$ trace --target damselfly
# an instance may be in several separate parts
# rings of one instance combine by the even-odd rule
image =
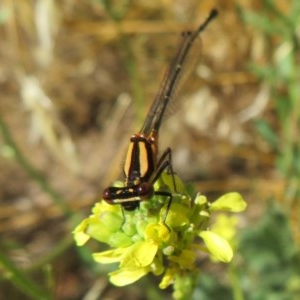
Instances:
[[[163,171],[167,170],[172,176],[175,192],[176,188],[172,166],[171,149],[167,148],[163,153],[159,159],[157,159],[158,153],[158,132],[167,107],[174,98],[174,94],[178,84],[182,77],[183,67],[186,63],[191,49],[197,37],[217,15],[217,10],[212,10],[204,23],[200,25],[196,31],[190,32],[183,32],[181,42],[170,66],[165,76],[159,91],[146,117],[146,119],[139,133],[135,134],[131,137],[124,166],[125,182],[124,187],[109,187],[104,190],[103,195],[103,199],[110,204],[120,204],[126,210],[130,211],[139,207],[141,201],[150,199],[153,194],[167,196],[168,202],[166,212],[169,210],[172,200],[172,193],[161,191],[154,191],[153,185],[161,175]]]

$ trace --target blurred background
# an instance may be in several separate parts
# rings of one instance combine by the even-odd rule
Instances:
[[[299,141],[300,107],[300,75],[299,63],[300,1],[250,0],[209,0],[142,1],[136,0],[79,0],[1,0],[0,7],[0,233],[0,299],[171,299],[172,290],[158,290],[158,279],[150,276],[133,285],[121,289],[113,287],[108,281],[107,274],[115,266],[94,264],[91,260],[89,252],[101,250],[101,245],[91,243],[81,251],[75,246],[71,232],[82,219],[88,216],[94,203],[100,200],[102,189],[122,176],[122,164],[130,136],[139,130],[152,100],[159,88],[162,77],[176,49],[180,31],[196,28],[206,17],[212,8],[219,9],[219,15],[201,36],[198,62],[193,73],[179,96],[178,106],[164,123],[160,132],[160,149],[170,146],[173,151],[174,170],[186,182],[194,183],[197,189],[211,200],[225,192],[239,191],[248,203],[248,210],[240,215],[236,254],[231,266],[214,264],[208,259],[198,261],[201,272],[193,299],[299,299],[300,291],[299,229],[300,147]]]

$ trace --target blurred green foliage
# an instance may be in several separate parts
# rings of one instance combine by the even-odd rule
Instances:
[[[299,39],[300,1],[288,1],[290,6],[289,13],[282,13],[274,0],[263,0],[259,11],[240,11],[246,23],[260,32],[263,36],[266,47],[266,54],[264,63],[251,62],[249,66],[251,71],[259,78],[262,84],[266,84],[270,87],[272,104],[274,116],[271,120],[262,116],[253,122],[257,130],[275,153],[277,162],[277,167],[281,174],[286,180],[285,196],[282,203],[278,203],[278,199],[273,198],[268,201],[258,221],[240,232],[239,245],[237,258],[228,274],[231,272],[231,283],[232,289],[226,284],[211,274],[202,274],[199,279],[199,283],[193,299],[215,299],[284,300],[299,299],[300,291],[300,266],[299,245],[295,239],[291,219],[291,209],[296,209],[296,215],[300,215],[299,203],[300,149],[299,129],[300,121],[300,66]],[[290,201],[291,189],[293,189],[292,196],[292,201]]]
[[[295,286],[295,282],[300,282],[300,265],[299,250],[294,241],[293,238],[288,217],[282,212],[282,208],[272,200],[267,204],[264,216],[254,226],[242,232],[241,236],[239,253],[242,257],[242,261],[239,267],[239,274],[241,285],[245,293],[245,299],[272,299],[276,300],[289,299],[297,299],[300,293],[300,286]]]
[[[252,227],[246,228],[240,232],[240,243],[236,260],[235,265],[229,272],[234,272],[238,279],[237,283],[231,280],[231,284],[238,284],[242,293],[238,296],[234,296],[234,291],[229,288],[225,282],[229,279],[221,280],[211,274],[202,274],[199,279],[198,286],[193,299],[203,299],[201,300],[216,299],[220,300],[231,299],[268,300],[287,300],[298,299],[300,292],[300,276],[299,272],[300,268],[299,250],[293,239],[288,218],[282,211],[281,207],[270,200],[266,207],[266,212],[263,217]]]
[[[264,0],[261,5],[262,9],[258,12],[243,11],[243,17],[248,24],[257,29],[264,35],[267,51],[264,64],[258,64],[254,62],[250,64],[250,68],[262,81],[270,86],[271,90],[271,100],[273,101],[274,113],[276,117],[275,122],[276,126],[269,121],[263,118],[256,120],[255,125],[258,131],[276,152],[278,167],[284,176],[291,177],[300,175],[300,141],[298,136],[298,132],[300,121],[300,103],[299,99],[300,93],[299,37],[297,31],[299,30],[300,12],[300,2],[295,0],[290,2],[289,13],[285,14],[279,10],[274,0]]]

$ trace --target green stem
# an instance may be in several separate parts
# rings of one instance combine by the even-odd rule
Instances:
[[[51,187],[41,173],[33,167],[29,161],[25,157],[20,150],[14,141],[9,131],[9,130],[4,121],[0,115],[0,130],[2,134],[3,139],[7,146],[11,149],[15,159],[26,172],[46,193],[50,195],[54,203],[59,206],[64,213],[67,217],[71,217],[72,213],[66,204],[62,196]]]
[[[78,215],[74,215],[73,213],[66,204],[62,196],[56,191],[55,191],[42,175],[40,172],[35,169],[25,157],[20,150],[14,141],[7,126],[3,120],[0,115],[0,132],[2,133],[3,139],[7,146],[11,149],[15,159],[25,171],[41,188],[44,191],[48,194],[56,205],[61,209],[64,214],[71,222],[72,228],[80,222],[80,219]],[[78,254],[83,261],[90,267],[95,270],[94,264],[90,253],[87,248],[81,247],[76,247]],[[53,258],[62,249],[58,249],[58,252],[53,253],[48,255]],[[64,241],[60,247],[65,247]]]
[[[42,289],[31,280],[29,278],[26,274],[19,269],[15,267],[13,263],[0,251],[0,262],[1,266],[4,270],[4,272],[6,276],[15,286],[33,299],[42,300],[49,300],[53,298],[46,291]]]
[[[238,277],[237,271],[232,262],[229,266],[229,273],[232,289],[233,295],[233,299],[236,300],[244,300],[244,298],[242,290],[240,286],[240,283]]]

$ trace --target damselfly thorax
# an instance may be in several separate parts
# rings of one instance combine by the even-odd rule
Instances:
[[[150,199],[153,194],[166,196],[168,198],[167,211],[169,210],[172,200],[172,193],[165,191],[155,191],[153,185],[165,170],[172,176],[173,185],[173,189],[176,193],[176,188],[172,163],[171,149],[167,148],[158,160],[158,132],[167,107],[174,99],[176,88],[182,84],[184,69],[188,61],[189,55],[196,39],[200,33],[204,30],[211,20],[217,16],[217,10],[212,10],[205,22],[194,32],[184,32],[176,54],[171,63],[162,83],[158,94],[154,100],[147,115],[144,123],[139,133],[133,135],[130,139],[124,166],[124,172],[125,178],[124,187],[109,187],[104,190],[103,195],[103,199],[110,204],[119,204],[126,210],[133,210],[139,207],[140,202],[146,200]]]
[[[131,137],[129,146],[124,166],[124,173],[126,177],[125,181],[125,185],[128,186],[136,185],[149,180],[155,169],[157,162],[157,139],[154,135],[146,136],[142,134],[136,134]]]
[[[173,172],[171,162],[171,151],[168,147],[157,162],[157,148],[158,144],[157,137],[157,132],[153,131],[148,136],[141,134],[136,134],[131,137],[124,166],[125,182],[125,187],[109,187],[104,190],[103,195],[103,199],[110,204],[121,204],[125,210],[135,210],[139,205],[140,201],[148,199],[154,194],[163,195],[169,197],[171,200],[172,196],[168,193],[163,191],[154,191],[153,185],[157,180],[163,171],[169,168],[169,174],[173,176]]]

